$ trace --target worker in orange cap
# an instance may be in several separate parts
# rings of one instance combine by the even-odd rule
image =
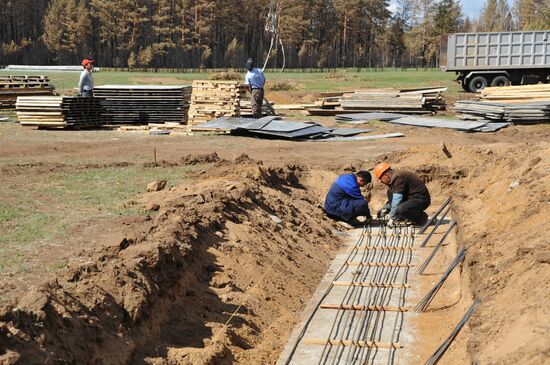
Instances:
[[[84,59],[81,63],[84,69],[81,74],[78,88],[79,90],[79,95],[83,97],[93,97],[93,85],[94,87],[92,75],[93,65],[95,61],[88,59]]]
[[[392,169],[391,165],[385,162],[382,162],[375,166],[374,171],[375,176],[384,184],[388,187],[387,194],[388,198],[388,202],[378,213],[379,218],[387,215],[389,219],[388,226],[393,227],[396,223],[408,221],[416,225],[422,225],[427,221],[428,215],[424,212],[429,206],[431,201],[429,192],[424,182],[416,175],[411,172]]]

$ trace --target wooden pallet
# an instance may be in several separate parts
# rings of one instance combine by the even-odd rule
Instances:
[[[192,84],[191,104],[189,110],[188,124],[192,126],[198,124],[205,122],[218,117],[227,116],[240,116],[240,101],[246,90],[245,85],[235,81],[196,80]]]

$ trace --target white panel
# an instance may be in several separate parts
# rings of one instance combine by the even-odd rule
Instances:
[[[532,43],[533,41],[533,33],[526,33],[524,34],[523,35],[523,42],[526,43]]]
[[[520,65],[521,60],[521,56],[511,56],[510,59],[510,64],[513,65]]]
[[[540,54],[544,52],[544,45],[542,44],[535,44],[534,47],[534,53],[536,54]]]
[[[512,43],[521,43],[522,38],[522,34],[520,33],[512,33]]]
[[[528,53],[531,54],[533,49],[532,45],[528,44],[524,44],[523,47],[523,52],[524,54]]]
[[[499,35],[497,34],[489,34],[489,43],[492,44],[496,44],[498,43]]]
[[[522,63],[520,64],[525,65],[531,65],[531,56],[529,55],[526,55],[522,56],[522,61],[521,61]]]
[[[509,65],[509,57],[505,56],[501,56],[500,59],[500,65],[505,66]]]
[[[483,45],[484,46],[478,46],[478,50],[477,55],[480,56],[486,56],[487,54],[487,46]]]
[[[467,56],[475,56],[476,54],[476,47],[474,46],[467,46]]]
[[[489,61],[488,62],[490,66],[497,66],[498,64],[498,57],[496,56],[490,56],[488,57]]]
[[[501,42],[502,44],[506,44],[510,43],[510,33],[503,33],[505,34],[501,34]]]
[[[506,45],[501,45],[500,48],[500,55],[506,56],[510,54],[510,46]]]
[[[518,44],[513,44],[511,47],[511,54],[513,55],[517,55],[521,54],[521,46]]]
[[[475,66],[475,57],[467,57],[466,60],[466,65],[469,66]]]
[[[470,45],[475,45],[476,43],[476,35],[474,34],[468,34],[467,37],[467,44]]]
[[[464,45],[465,43],[465,36],[463,35],[456,35],[456,45]]]
[[[544,56],[542,55],[535,55],[534,58],[534,64],[537,65],[543,65],[544,63]]]
[[[482,44],[484,45],[488,43],[488,34],[480,34],[478,38],[478,44]]]
[[[456,48],[456,55],[457,57],[461,57],[465,56],[465,47],[461,46],[457,47]]]
[[[492,45],[488,47],[490,48],[489,49],[488,54],[491,55],[497,55],[498,53],[498,46],[496,45]]]

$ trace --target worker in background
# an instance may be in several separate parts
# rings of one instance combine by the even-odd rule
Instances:
[[[93,87],[94,87],[92,75],[94,60],[85,59],[81,62],[84,69],[81,74],[78,88],[79,92],[79,96],[84,97],[93,97]]]
[[[366,171],[360,171],[355,173],[340,175],[332,185],[326,197],[324,206],[325,212],[330,218],[348,223],[354,225],[360,224],[356,217],[362,216],[366,217],[366,221],[370,223],[370,212],[368,204],[369,196],[363,196],[360,189],[370,183],[372,178],[370,173]]]
[[[388,187],[387,194],[388,198],[388,202],[378,213],[378,217],[381,218],[387,215],[389,219],[388,226],[392,227],[399,223],[405,223],[408,221],[416,225],[424,225],[428,217],[424,211],[429,207],[431,201],[429,192],[424,182],[416,175],[411,172],[400,170],[393,170],[390,164],[383,162],[375,166],[374,171],[375,176],[384,184]]]
[[[258,68],[254,68],[254,60],[250,57],[246,62],[246,68],[248,71],[245,77],[245,83],[249,88],[250,93],[251,91],[251,106],[253,118],[262,118],[262,108],[264,97],[264,93],[265,77],[263,72]]]

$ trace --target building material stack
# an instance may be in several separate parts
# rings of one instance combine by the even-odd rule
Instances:
[[[197,80],[194,80],[192,86],[191,105],[189,111],[189,115],[188,124],[191,126],[211,120],[218,117],[235,117],[240,116],[240,101],[246,92],[246,86],[236,81]]]
[[[52,95],[54,94],[54,87],[50,83],[48,77],[44,76],[0,76],[0,108],[14,108],[18,96],[29,96]]]
[[[550,84],[538,84],[536,85],[530,85],[499,87],[493,87],[487,88],[482,91],[478,100],[461,100],[456,103],[454,109],[463,119],[496,121],[497,122],[510,122],[518,124],[546,123],[550,122]]]
[[[31,126],[45,128],[75,128],[96,127],[101,125],[101,113],[102,111],[101,100],[97,98],[88,98],[61,96],[34,96],[32,97],[18,97],[16,104],[16,109],[19,122],[23,126]]]
[[[104,112],[102,118],[103,124],[137,124],[142,125],[150,123],[185,123],[187,118],[191,93],[191,86],[187,85],[103,85],[94,88],[94,96],[104,99]]]
[[[389,90],[391,89],[360,91],[324,97],[318,102],[319,108],[308,108],[308,114],[313,115],[333,115],[345,113],[362,113],[366,111],[377,112],[392,112],[404,114],[432,114],[440,110],[444,110],[446,106],[442,93],[448,88],[421,88],[417,89]]]

